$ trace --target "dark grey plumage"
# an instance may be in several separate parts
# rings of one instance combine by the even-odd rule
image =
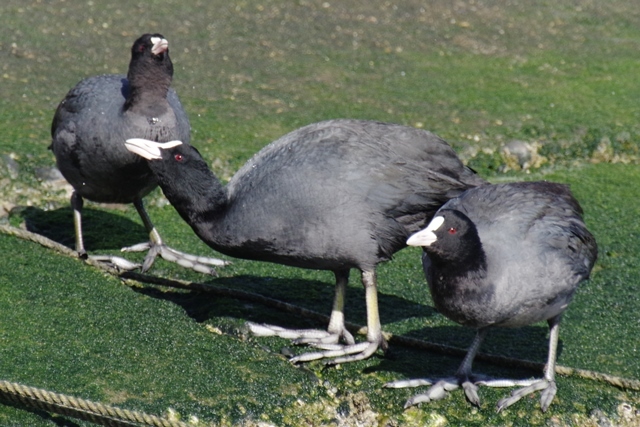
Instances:
[[[499,410],[511,405],[522,397],[542,389],[541,408],[546,411],[556,392],[554,374],[559,323],[579,284],[588,278],[597,257],[596,241],[583,222],[581,208],[567,186],[548,182],[524,182],[485,186],[469,190],[446,203],[435,215],[429,226],[409,239],[408,244],[424,247],[423,265],[433,300],[438,311],[458,323],[478,330],[476,337],[455,378],[437,382],[427,393],[413,397],[406,405],[442,398],[447,390],[462,385],[470,402],[479,405],[476,384],[495,385],[528,385],[498,403]],[[524,382],[499,380],[479,381],[471,373],[471,364],[488,329],[495,327],[519,327],[546,320],[550,328],[549,356],[544,379]],[[389,386],[415,385],[419,383],[399,381]]]
[[[82,256],[86,255],[82,238],[81,213],[84,198],[97,202],[116,203],[133,203],[138,210],[151,237],[152,249],[146,259],[144,269],[148,269],[158,253],[188,266],[193,264],[194,259],[165,247],[150,221],[142,204],[142,198],[157,186],[156,180],[145,161],[128,151],[124,145],[126,139],[135,137],[146,138],[160,142],[179,139],[188,145],[190,140],[190,126],[188,118],[174,90],[170,87],[173,74],[173,66],[169,56],[168,43],[161,34],[145,34],[136,40],[131,49],[131,59],[127,75],[101,75],[84,79],[69,91],[56,110],[51,127],[52,141],[51,148],[56,158],[58,168],[74,189],[71,201],[76,224],[76,249]]]
[[[286,135],[262,149],[236,173],[226,187],[222,186],[196,151],[187,145],[162,150],[142,141],[132,141],[128,147],[146,158],[167,198],[203,241],[216,250],[235,257],[283,264],[298,267],[333,271],[336,277],[336,296],[328,333],[301,331],[299,335],[303,340],[331,350],[340,337],[350,345],[327,352],[304,354],[292,360],[299,361],[355,353],[350,357],[337,358],[334,363],[361,359],[369,356],[380,346],[384,346],[378,314],[375,269],[378,263],[389,260],[395,252],[405,247],[406,238],[425,224],[445,201],[484,181],[463,165],[449,145],[432,133],[408,127],[370,121],[332,120],[305,126]],[[360,269],[367,296],[368,342],[355,345],[353,338],[345,328],[343,309],[345,288],[351,268]],[[291,337],[290,331],[280,335],[280,330],[260,325],[252,325],[253,332]]]

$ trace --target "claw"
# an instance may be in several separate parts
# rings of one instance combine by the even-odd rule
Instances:
[[[334,337],[334,335],[326,331],[322,330],[301,329],[297,330],[293,329],[288,329],[273,325],[263,324],[258,324],[251,322],[246,322],[250,330],[255,336],[277,336],[281,338],[293,340],[295,344],[317,342],[323,343],[323,340]],[[303,342],[298,342],[302,340],[306,340]],[[336,336],[336,343],[338,338]]]
[[[557,387],[555,381],[551,381],[553,382],[549,382],[548,387],[541,392],[541,400],[540,398],[541,409],[544,413],[548,409],[555,396],[557,391]]]
[[[144,242],[138,244],[127,247],[121,248],[121,252],[142,252],[150,249],[152,247],[151,246],[150,242]]]
[[[251,332],[253,334],[257,336],[277,336],[278,332],[274,326],[262,324],[258,324],[251,322],[247,322],[246,324]],[[278,328],[281,329],[283,328]]]
[[[326,364],[331,366],[346,363],[367,359],[375,353],[379,347],[379,343],[367,342],[369,341],[358,344],[344,346],[342,352],[349,355],[342,356],[325,362]]]
[[[342,337],[349,345],[349,341],[355,344],[352,335],[344,328],[342,334],[330,332],[325,330],[307,329],[286,329],[275,325],[259,324],[248,322],[247,323],[252,333],[257,336],[277,336],[286,339],[292,340],[295,345],[309,345],[318,348],[328,350],[336,350],[345,347],[338,343]]]
[[[458,388],[457,379],[453,380],[457,382],[451,382],[451,379],[444,379],[439,381],[438,381],[424,393],[413,396],[404,404],[404,409],[414,406],[420,403],[427,403],[432,401],[441,400],[447,396],[447,392]]]

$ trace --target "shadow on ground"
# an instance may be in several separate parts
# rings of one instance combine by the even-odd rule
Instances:
[[[365,373],[378,372],[395,372],[407,378],[429,378],[435,379],[454,375],[463,359],[462,355],[458,356],[446,355],[431,351],[410,348],[398,345],[392,345],[392,357],[382,359],[379,364],[365,369]],[[544,326],[527,326],[519,329],[498,329],[490,331],[481,348],[480,353],[530,361],[544,364],[547,360],[548,350],[548,329]],[[473,329],[453,325],[432,327],[409,332],[405,335],[425,341],[455,347],[466,350],[471,343],[475,333]],[[542,376],[542,371],[519,367],[512,367],[502,363],[489,362],[476,359],[473,365],[473,373],[478,374],[485,374],[498,378],[522,379]],[[558,344],[558,358],[562,352],[562,340]],[[421,359],[421,363],[416,363],[416,358]]]
[[[306,327],[324,328],[327,326],[315,321],[285,313],[280,310],[255,303],[231,298],[217,298],[206,292],[165,290],[150,286],[132,288],[136,291],[151,297],[170,301],[182,307],[189,316],[200,323],[219,317],[232,317],[257,322],[267,322],[274,321],[282,326],[295,328]],[[207,283],[215,286],[242,290],[252,292],[306,308],[329,316],[333,299],[334,284],[313,280],[240,275],[239,276],[209,280]],[[431,307],[392,295],[380,293],[379,298],[380,317],[386,322],[396,322],[408,317],[423,316],[432,316],[436,311]],[[364,290],[352,286],[347,289],[346,312],[347,320],[356,323],[366,324],[365,297]],[[393,307],[402,307],[402,310],[394,310]]]
[[[169,301],[183,308],[186,314],[199,323],[207,323],[230,335],[244,335],[248,330],[241,326],[245,320],[260,323],[267,323],[289,328],[327,328],[325,323],[284,312],[258,303],[225,297],[215,297],[208,293],[196,291],[166,290],[151,286],[133,287],[134,291],[150,297]],[[260,277],[244,275],[231,278],[212,279],[209,284],[221,287],[240,289],[257,293],[307,308],[326,315],[330,313],[333,294],[333,284],[312,280]],[[378,364],[365,369],[364,373],[383,372],[395,372],[406,378],[430,377],[437,378],[454,374],[462,361],[462,357],[441,354],[391,343],[388,351]],[[497,329],[490,331],[481,349],[482,353],[500,355],[542,363],[546,363],[548,347],[548,328],[541,324],[514,329]],[[416,317],[428,318],[437,314],[432,307],[387,294],[379,294],[380,312],[383,323],[393,323]],[[430,342],[465,349],[471,344],[475,330],[455,325],[414,329],[403,335]],[[486,362],[478,360],[474,365],[474,372],[502,378],[522,379],[542,376],[542,372],[521,368]],[[347,320],[364,324],[366,313],[364,309],[364,291],[350,287],[348,291],[347,308]],[[562,342],[559,342],[558,357],[562,351]],[[416,360],[425,362],[416,364]],[[402,310],[394,309],[402,306]]]
[[[146,241],[148,240],[148,234],[141,223],[137,223],[116,213],[103,210],[88,208],[84,207],[82,216],[84,244],[87,251],[93,251],[117,249]],[[73,213],[71,207],[68,207],[47,211],[34,207],[21,207],[12,209],[11,218],[12,223],[16,217],[25,223],[27,230],[44,236],[68,247],[75,249],[75,234],[73,222]]]

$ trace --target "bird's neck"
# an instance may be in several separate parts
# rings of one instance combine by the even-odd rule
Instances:
[[[158,109],[166,110],[168,104],[167,97],[171,82],[171,76],[163,76],[155,78],[153,81],[145,80],[136,75],[128,75],[129,85],[129,93],[124,105],[124,111],[145,115],[156,114]]]
[[[192,228],[197,235],[201,237],[207,236],[209,240],[216,232],[211,229],[221,226],[230,203],[227,189],[209,169],[199,171],[198,175],[188,183],[179,184],[163,182],[161,177],[159,182],[164,194],[180,215]]]

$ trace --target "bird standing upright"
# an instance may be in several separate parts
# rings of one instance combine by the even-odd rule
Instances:
[[[140,251],[149,249],[143,265],[143,272],[151,267],[157,255],[186,267],[206,273],[213,273],[211,265],[226,265],[224,261],[185,254],[165,246],[142,204],[142,198],[157,186],[156,178],[142,159],[126,150],[124,143],[126,139],[138,137],[161,142],[179,139],[188,144],[190,140],[190,123],[176,93],[171,87],[173,68],[168,49],[168,41],[160,34],[144,34],[135,41],[131,49],[131,58],[127,75],[101,75],[84,79],[68,92],[57,108],[51,125],[52,142],[51,146],[58,168],[74,189],[70,200],[73,209],[77,251],[81,257],[86,256],[82,231],[82,217],[83,199],[106,203],[133,203],[139,214],[150,237],[151,242],[122,249]],[[95,256],[100,260],[108,260],[123,268],[132,268],[136,266],[118,257]]]

